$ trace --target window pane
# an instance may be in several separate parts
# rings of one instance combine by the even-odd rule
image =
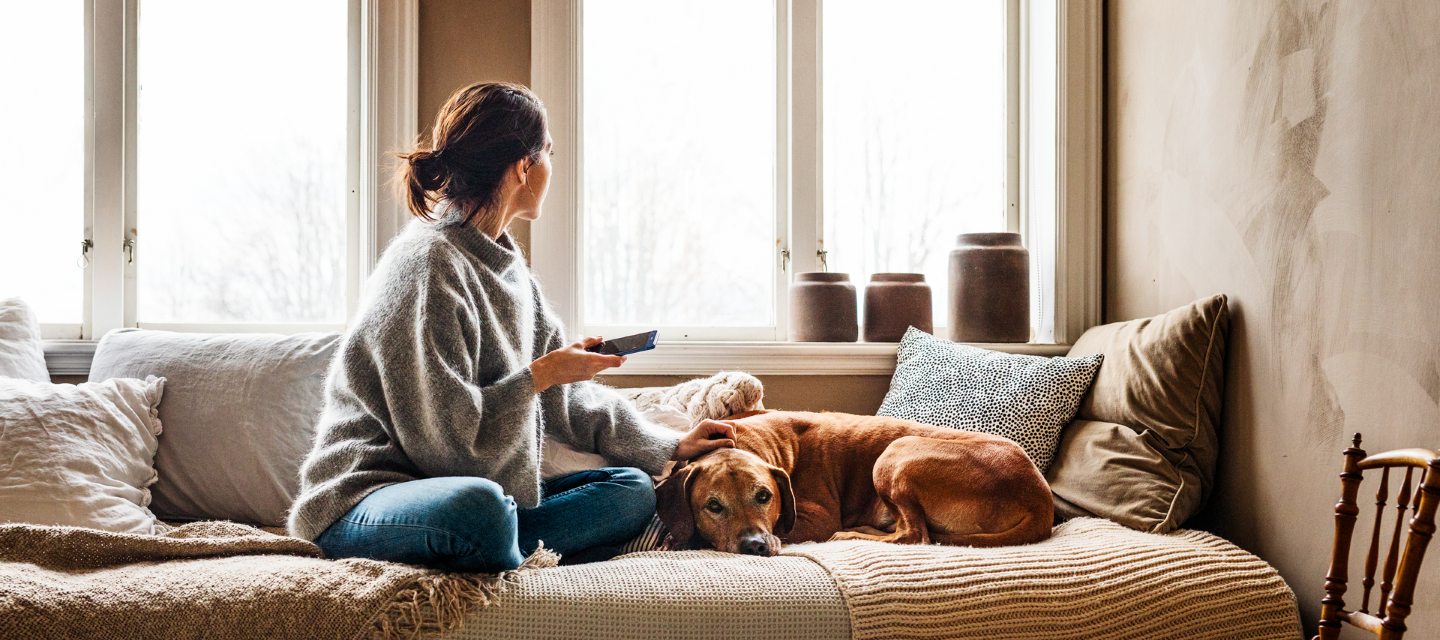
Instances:
[[[670,0],[604,0],[584,4],[584,309],[586,324],[722,326],[768,326],[773,322],[775,232],[774,187],[775,112],[774,7],[773,1],[739,0],[717,3],[677,2]]]
[[[823,13],[824,235],[829,270],[849,273],[859,288],[876,272],[923,272],[933,291],[936,322],[945,322],[948,253],[960,232],[1005,231],[1005,30],[1003,1],[893,0],[881,12],[872,1],[826,0]]]
[[[0,86],[6,87],[5,99],[0,100],[0,193],[5,194],[0,209],[0,298],[20,295],[35,309],[42,323],[82,323],[84,271],[78,263],[84,232],[84,5],[78,0],[63,2],[12,2],[0,7]]]
[[[143,322],[344,322],[346,212],[347,4],[344,0],[269,0],[240,3],[144,0],[139,9],[139,56],[137,316]]]

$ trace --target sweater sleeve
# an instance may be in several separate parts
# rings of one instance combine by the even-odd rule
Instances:
[[[412,313],[391,314],[383,325],[373,328],[367,338],[371,358],[379,364],[393,436],[418,470],[426,476],[471,475],[494,478],[532,477],[539,450],[536,440],[537,400],[529,362],[510,362],[509,373],[492,382],[477,381],[477,358],[482,349],[479,323],[483,321],[478,302],[468,299],[478,294],[465,288],[458,278],[439,277],[413,290]],[[506,488],[520,495],[534,492],[518,486]]]
[[[613,390],[594,382],[578,382],[552,387],[541,394],[546,432],[582,451],[598,453],[613,463],[636,467],[652,475],[658,475],[671,459],[683,434],[663,426],[653,424],[641,417],[632,404]],[[563,347],[562,329],[552,326],[551,339],[546,343],[547,352]]]

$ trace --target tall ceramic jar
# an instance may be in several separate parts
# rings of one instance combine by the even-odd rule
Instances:
[[[1029,342],[1030,336],[1029,256],[1018,233],[968,233],[957,236],[957,246],[949,255],[949,324],[950,340],[958,342]]]
[[[858,337],[857,298],[855,289],[847,273],[817,272],[796,273],[789,289],[789,318],[788,337],[790,341],[805,342],[855,342]]]
[[[922,273],[877,273],[873,275],[865,290],[863,337],[866,342],[899,342],[910,325],[929,333],[933,332],[932,292]]]

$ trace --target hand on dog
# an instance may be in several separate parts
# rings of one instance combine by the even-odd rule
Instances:
[[[681,440],[672,458],[677,461],[690,460],[720,448],[733,448],[735,444],[735,431],[733,425],[713,420],[704,420],[688,432]]]
[[[530,367],[537,394],[543,392],[551,386],[589,380],[603,370],[619,366],[627,360],[624,356],[604,355],[584,350],[604,341],[602,337],[587,337],[580,341],[548,353],[532,362]]]

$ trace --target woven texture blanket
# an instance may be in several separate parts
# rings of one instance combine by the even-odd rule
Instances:
[[[493,603],[505,586],[535,568],[554,565],[557,557],[541,548],[517,570],[498,575],[447,574],[407,565],[357,559],[323,561],[315,544],[228,522],[199,522],[179,527],[159,536],[119,534],[87,529],[10,524],[0,525],[0,638],[15,640],[35,638],[248,638],[328,639],[413,637],[422,631],[450,629],[466,618],[475,606]]]
[[[1296,639],[1302,635],[1294,593],[1270,565],[1224,540],[1204,532],[1182,530],[1164,535],[1141,533],[1105,520],[1087,518],[1070,521],[1056,528],[1051,540],[1028,546],[989,548],[896,545],[851,541],[789,546],[782,553],[809,557],[833,574],[850,612],[852,637],[857,640],[893,638],[1018,639],[1063,638],[1067,640],[1184,638],[1188,640]]]
[[[505,593],[503,606],[477,608],[466,623],[438,640],[590,640],[651,639],[835,640],[849,637],[849,618],[833,578],[815,562],[799,557],[760,558],[709,551],[661,552],[632,554],[608,562],[560,567],[534,573]]]

